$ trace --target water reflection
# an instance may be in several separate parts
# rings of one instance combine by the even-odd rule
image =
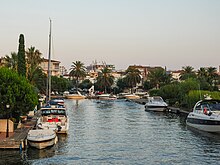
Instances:
[[[22,165],[26,160],[26,151],[19,152],[21,151],[17,150],[14,150],[8,149],[10,150],[0,150],[0,165],[8,165],[6,164],[15,165]]]

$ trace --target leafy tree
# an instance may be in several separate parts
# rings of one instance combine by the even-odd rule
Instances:
[[[15,71],[17,71],[17,66],[18,60],[17,53],[16,52],[12,52],[11,55],[11,57],[8,55],[5,56],[5,60],[6,62],[5,67],[12,69]]]
[[[47,80],[47,75],[44,73],[43,72],[41,68],[37,68],[34,73],[32,77],[32,82],[36,88],[37,88],[39,92],[43,94],[43,93],[46,94],[46,88],[47,84],[46,86]]]
[[[126,82],[125,78],[120,78],[117,80],[117,84],[116,84],[119,90],[119,92],[123,92],[124,88],[125,90],[128,85],[127,86]]]
[[[35,80],[36,76],[35,74],[37,74],[38,76],[40,69],[40,63],[44,60],[41,58],[41,54],[40,51],[31,46],[30,49],[29,47],[27,52],[26,50],[26,55],[27,71],[27,79],[32,83],[30,84],[35,84],[36,78]]]
[[[82,89],[87,89],[91,88],[93,84],[92,83],[89,79],[84,79],[86,80],[82,81],[83,82],[79,84],[79,87]]]
[[[130,67],[125,71],[126,75],[125,80],[127,85],[131,88],[131,93],[133,93],[133,91],[132,91],[134,87],[136,87],[137,84],[141,82],[141,75],[140,77],[141,72],[137,69],[133,67]]]
[[[188,93],[193,90],[198,90],[199,88],[199,82],[196,80],[191,78],[179,83],[174,83],[166,85],[160,88],[158,91],[154,92],[155,93],[163,97],[164,99],[169,100],[169,104],[172,105],[176,104],[177,102],[180,106],[184,107],[188,107],[192,106],[190,102],[188,102],[187,97]],[[150,94],[154,93],[151,90],[150,89]]]
[[[51,79],[51,90],[54,91],[59,92],[63,92],[67,90],[68,88],[68,80],[64,78],[60,78],[56,76],[52,76]]]
[[[37,105],[38,99],[37,94],[33,87],[24,77],[19,75],[15,72],[7,68],[0,68],[0,78],[1,76],[0,83],[0,98],[1,102],[0,103],[0,113],[3,114],[9,113],[4,111],[7,104],[11,105],[10,106],[10,113],[13,117],[18,119],[20,115],[24,115],[25,114],[29,111],[34,109],[35,105]]]
[[[106,67],[104,67],[98,75],[96,84],[98,84],[99,88],[105,91],[105,93],[107,93],[107,89],[110,89],[114,82],[114,78],[111,74],[111,70]]]
[[[18,56],[18,66],[17,70],[18,68],[18,73],[23,76],[26,76],[26,67],[25,52],[24,37],[23,33],[22,35],[21,33],[19,37],[19,41]]]
[[[196,78],[196,75],[193,67],[189,66],[184,66],[186,67],[182,67],[183,70],[180,77],[181,80],[185,80],[191,78]]]
[[[151,84],[150,80],[146,80],[145,82],[144,80],[143,89],[148,90],[152,89],[154,87],[152,83]]]
[[[75,61],[77,62],[72,62],[70,74],[70,76],[76,79],[76,90],[78,90],[79,78],[82,78],[86,76],[86,69],[84,65],[81,61]]]

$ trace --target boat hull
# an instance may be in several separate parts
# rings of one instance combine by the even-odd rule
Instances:
[[[125,95],[124,97],[129,100],[140,99],[140,96],[136,95]]]
[[[75,100],[85,99],[85,96],[79,95],[66,95],[66,97],[65,95],[66,99],[77,99]]]
[[[98,95],[98,99],[101,100],[115,100],[118,98],[115,96],[113,96],[109,94],[100,94],[102,95]]]
[[[52,146],[57,143],[58,139],[57,135],[56,134],[53,130],[30,130],[27,137],[28,142],[31,147],[36,147],[34,148],[41,149],[46,148]]]
[[[189,126],[202,131],[216,133],[220,133],[220,120],[213,120],[207,119],[197,118],[193,118],[187,117],[186,123],[188,127]]]
[[[49,140],[41,141],[34,141],[28,140],[28,142],[30,146],[38,149],[42,149],[53,146],[53,145],[57,143],[58,139],[57,136],[54,138]]]

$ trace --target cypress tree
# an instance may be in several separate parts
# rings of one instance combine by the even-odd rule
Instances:
[[[21,75],[26,77],[26,67],[25,52],[24,37],[24,35],[22,34],[20,34],[19,39],[18,55],[18,66],[17,70],[18,68],[18,73]]]

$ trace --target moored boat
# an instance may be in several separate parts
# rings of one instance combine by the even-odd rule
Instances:
[[[97,95],[97,98],[100,100],[115,100],[118,98],[114,95],[110,94],[101,94]]]
[[[39,129],[35,130],[30,130],[28,133],[27,138],[28,142],[31,147],[36,147],[34,148],[41,149],[46,148],[52,146],[57,143],[58,139],[58,138],[55,131],[48,129]]]
[[[139,96],[135,94],[125,94],[124,97],[129,100],[136,99],[140,99],[140,96]]]
[[[58,131],[56,132],[59,133],[63,133],[67,134],[69,129],[69,118],[67,114],[66,109],[63,105],[52,105],[54,106],[49,105],[44,107],[43,107],[40,109],[41,115],[38,120],[37,123],[37,127],[41,129],[49,129],[47,128]]]
[[[147,101],[145,105],[145,111],[154,111],[161,112],[165,111],[168,105],[167,104],[162,98],[163,97],[157,96],[152,96],[154,97],[149,97],[148,96]]]
[[[68,93],[65,94],[66,99],[77,99],[75,100],[80,99],[84,99],[87,97],[83,95],[78,91],[77,93],[72,93],[74,94]]]
[[[189,126],[199,130],[207,132],[220,133],[220,100],[214,99],[208,98],[210,99],[206,99],[198,101],[195,105],[192,112],[189,113],[187,117],[186,122],[187,126]]]

